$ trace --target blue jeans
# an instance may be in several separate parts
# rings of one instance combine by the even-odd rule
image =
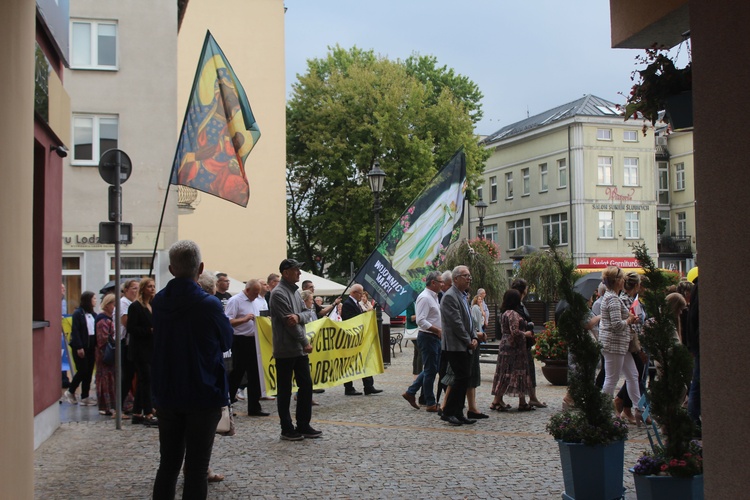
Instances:
[[[205,499],[207,495],[207,484],[208,468],[217,425],[221,417],[221,408],[193,410],[181,410],[157,408],[160,449],[160,462],[153,489],[153,500],[174,499],[177,479],[184,459],[185,459],[185,478],[182,499]]]
[[[441,344],[441,340],[435,336],[420,331],[418,334],[417,344],[418,344],[424,366],[423,370],[417,377],[406,392],[415,396],[421,387],[427,405],[432,406],[436,404],[436,400],[434,392],[434,382],[437,374],[440,361]]]

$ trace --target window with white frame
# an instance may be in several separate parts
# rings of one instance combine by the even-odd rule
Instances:
[[[625,157],[624,160],[624,177],[623,186],[637,186],[639,178],[638,173],[639,168],[638,165],[638,157]]]
[[[117,23],[110,21],[101,21],[79,20],[71,20],[70,38],[71,42],[71,69],[102,69],[113,70],[117,69]]]
[[[499,243],[499,237],[498,228],[497,224],[491,224],[484,227],[484,238],[490,240],[496,243]]]
[[[687,236],[687,227],[686,212],[680,212],[676,213],[677,225],[677,236],[683,238]]]
[[[512,173],[506,173],[505,176],[505,182],[506,188],[505,195],[506,199],[510,199],[513,198],[513,177]]]
[[[625,239],[639,239],[640,237],[639,212],[631,211],[625,211]]]
[[[598,214],[598,231],[600,239],[614,239],[614,230],[613,211],[600,211]]]
[[[495,176],[493,176],[489,178],[490,184],[490,202],[497,202],[498,197],[497,188],[497,180]]]
[[[144,254],[140,255],[121,255],[121,279],[126,278],[132,278],[139,279],[149,277],[149,273],[151,266],[152,254]],[[108,270],[109,279],[114,281],[115,275],[115,259],[114,254],[109,254],[108,263],[109,265]],[[154,268],[157,269],[157,261],[154,261]]]
[[[521,219],[523,220],[512,221],[507,223],[508,231],[508,244],[510,251],[525,245],[530,245],[531,239],[531,230],[530,219]]]
[[[118,117],[113,115],[103,115],[73,114],[73,153],[72,164],[77,165],[98,165],[101,154],[110,149],[118,147]]]
[[[610,129],[597,129],[597,140],[602,140],[611,141],[612,139],[612,130]]]
[[[663,229],[660,234],[663,235],[670,235],[670,212],[665,210],[661,210],[657,212],[657,220],[660,221],[660,225],[664,228]]]
[[[478,199],[480,200],[483,199],[483,188],[482,186],[478,186],[476,190],[477,198]]]
[[[530,169],[528,168],[524,168],[523,170],[522,168],[523,188],[523,196],[526,196],[530,194]]]
[[[609,157],[600,156],[598,159],[598,167],[597,171],[598,175],[597,182],[600,185],[612,185],[613,181],[612,168],[612,164],[613,158]]]
[[[550,236],[554,237],[559,245],[566,245],[568,242],[568,228],[567,213],[561,213],[544,216],[542,216],[542,238],[544,247],[549,245]]]
[[[686,185],[685,178],[685,170],[684,163],[676,163],[675,166],[675,190],[678,191],[685,190]]]
[[[634,130],[624,130],[623,135],[623,141],[626,142],[638,142],[638,132]]]
[[[669,176],[669,164],[666,162],[657,162],[658,188],[657,187],[658,203],[666,205],[670,203]]]
[[[540,192],[546,192],[548,189],[548,168],[546,163],[544,163],[539,165],[540,183]]]
[[[558,187],[563,188],[567,187],[568,179],[568,175],[567,162],[565,158],[557,160],[558,176]]]

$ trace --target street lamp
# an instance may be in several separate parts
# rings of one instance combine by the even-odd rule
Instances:
[[[373,210],[375,218],[375,247],[380,243],[380,210],[381,212],[380,194],[382,190],[386,174],[380,167],[379,161],[375,160],[372,168],[367,175],[371,190],[374,196],[374,203]],[[381,343],[381,349],[384,355],[389,354],[388,347],[389,342],[387,343],[383,340],[382,313],[382,309],[380,303],[376,301],[375,308],[378,333]]]
[[[488,205],[480,198],[478,202],[475,205],[479,217],[478,236],[479,239],[484,239],[484,229],[483,220],[485,216]]]

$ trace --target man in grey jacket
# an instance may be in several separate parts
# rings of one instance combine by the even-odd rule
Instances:
[[[469,288],[472,279],[468,266],[457,266],[452,272],[453,285],[443,295],[440,305],[443,332],[441,342],[442,351],[455,376],[455,381],[447,397],[443,413],[441,419],[453,425],[472,424],[476,421],[463,416],[463,408],[471,372],[472,351],[478,347],[478,342],[472,327],[472,321],[465,292]]]
[[[316,319],[314,311],[308,310],[301,298],[296,284],[299,280],[301,263],[293,259],[283,259],[279,268],[281,275],[280,283],[271,291],[269,307],[271,314],[273,337],[273,347],[277,376],[277,406],[280,420],[282,440],[297,441],[307,438],[319,438],[323,433],[314,429],[310,425],[312,410],[312,381],[307,354],[314,350],[306,336],[305,324]],[[297,428],[293,425],[290,413],[290,406],[293,374],[298,387],[296,410]]]

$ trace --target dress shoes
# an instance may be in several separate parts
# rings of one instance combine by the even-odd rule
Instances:
[[[463,422],[456,417],[454,416],[450,416],[445,415],[441,416],[441,420],[442,420],[450,424],[450,425],[457,426],[463,425]]]
[[[431,405],[433,406],[428,406],[424,409],[428,412],[433,412],[431,413],[439,412],[439,408],[438,405]]]
[[[378,394],[383,392],[383,390],[372,387],[373,388],[366,388],[364,389],[364,393],[365,395],[369,395]]]
[[[253,417],[266,417],[270,415],[270,413],[259,410],[261,411],[258,411],[248,412],[248,416]]]
[[[346,391],[345,389],[345,395],[348,396],[358,396],[363,394],[363,393],[358,391],[355,389],[350,389],[352,390],[347,389]]]
[[[490,418],[488,416],[488,415],[481,413],[477,413],[470,411],[467,412],[467,417],[470,419],[476,419],[474,420]]]
[[[463,416],[459,416],[461,417],[457,417],[457,421],[458,419],[462,424],[469,425],[476,423],[476,420],[467,418]]]
[[[406,392],[402,394],[402,396],[413,408],[418,409],[419,409],[419,405],[417,403],[415,395]]]

